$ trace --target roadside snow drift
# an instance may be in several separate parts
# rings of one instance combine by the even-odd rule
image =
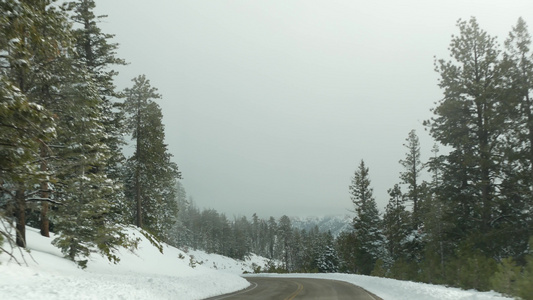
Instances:
[[[104,258],[97,255],[92,255],[86,270],[79,269],[76,264],[64,258],[60,251],[50,244],[53,237],[49,238],[42,237],[35,228],[27,228],[28,247],[32,255],[24,254],[28,266],[19,266],[5,254],[0,254],[0,300],[25,299],[81,300],[86,299],[149,299],[156,300],[173,299],[182,300],[206,298],[240,290],[249,286],[248,282],[238,275],[245,273],[252,273],[255,266],[264,267],[269,260],[253,255],[245,261],[239,261],[215,254],[208,254],[202,251],[192,250],[184,251],[165,245],[163,255],[135,229],[130,229],[130,234],[142,239],[135,254],[123,249],[120,254],[121,262],[116,265],[110,263]],[[251,276],[306,277],[340,280],[357,285],[386,300],[497,300],[510,299],[493,292],[466,291],[442,286],[351,274],[255,274]],[[21,261],[21,254],[15,248],[14,254]]]
[[[191,268],[191,257],[182,251],[166,245],[162,254],[140,233],[132,229],[130,234],[142,239],[135,254],[123,249],[120,254],[121,262],[116,265],[110,263],[104,258],[98,255],[92,255],[86,270],[79,269],[76,264],[64,258],[60,251],[50,244],[53,237],[47,238],[40,236],[38,230],[27,227],[28,248],[31,252],[31,257],[26,252],[24,256],[28,266],[19,266],[5,254],[0,254],[0,299],[121,299],[200,299],[246,288],[250,283],[237,275],[216,271],[197,264]],[[20,255],[16,249],[14,253],[20,261]]]

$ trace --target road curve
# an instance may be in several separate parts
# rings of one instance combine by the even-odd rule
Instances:
[[[214,297],[205,300],[242,300],[246,299],[263,300],[279,299],[282,300],[313,299],[320,300],[346,300],[350,299],[365,300],[380,300],[382,299],[359,287],[349,283],[340,281],[308,278],[293,278],[271,277],[245,277],[251,284],[249,288],[238,292]]]

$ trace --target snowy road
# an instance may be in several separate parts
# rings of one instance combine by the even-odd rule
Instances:
[[[260,300],[275,299],[293,300],[300,299],[329,299],[333,300],[337,299],[376,300],[382,299],[353,284],[340,281],[319,279],[303,278],[262,277],[248,277],[247,279],[251,284],[248,289],[239,292],[206,299],[209,300],[229,300],[256,299]]]

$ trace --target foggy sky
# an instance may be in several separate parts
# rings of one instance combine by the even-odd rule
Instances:
[[[355,170],[362,158],[370,169],[370,178],[379,209],[383,211],[388,199],[387,189],[399,182],[400,160],[405,157],[406,149],[403,145],[410,130],[415,129],[420,139],[424,162],[428,159],[434,142],[422,126],[423,121],[432,117],[430,110],[443,95],[437,85],[438,74],[434,70],[434,57],[449,59],[448,47],[453,33],[458,35],[457,20],[475,16],[483,29],[498,37],[501,44],[521,15],[533,31],[533,1],[504,0],[500,1],[430,0],[347,1],[281,0],[256,1],[96,0],[96,13],[109,15],[100,25],[104,32],[116,34],[114,41],[121,44],[117,55],[131,64],[117,69],[120,73],[116,82],[119,88],[130,87],[132,78],[143,73],[164,97],[158,102],[163,111],[167,144],[184,177],[182,183],[199,208],[213,208],[230,216],[250,216],[255,212],[261,217],[276,216],[312,216],[350,213],[353,209],[348,188]]]

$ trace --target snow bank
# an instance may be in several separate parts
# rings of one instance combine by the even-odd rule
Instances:
[[[191,266],[191,257],[182,251],[165,245],[163,255],[137,231],[131,230],[131,234],[141,238],[139,248],[135,254],[125,250],[120,254],[121,262],[116,265],[109,263],[106,259],[96,255],[91,256],[87,270],[80,270],[75,263],[65,259],[59,250],[50,244],[52,238],[41,237],[36,229],[27,228],[28,249],[31,249],[31,257],[25,253],[25,258],[29,266],[19,266],[5,254],[0,254],[0,299],[143,299],[200,299],[246,288],[250,283],[236,275],[215,271],[201,265]],[[15,251],[18,258],[21,256]]]
[[[269,259],[262,257],[252,254],[243,261],[236,260],[234,259],[216,254],[209,254],[203,251],[197,250],[188,250],[187,252],[197,263],[209,268],[237,275],[254,272],[254,267],[260,266],[263,270],[267,266]]]
[[[114,265],[98,255],[91,256],[87,270],[79,269],[76,264],[64,258],[59,250],[50,244],[52,238],[41,237],[36,229],[27,228],[28,247],[33,258],[26,254],[25,258],[29,266],[19,266],[5,254],[0,254],[0,299],[59,299],[180,299],[201,299],[231,292],[246,288],[250,284],[237,274],[252,273],[255,264],[263,268],[269,260],[253,255],[244,262],[218,255],[195,250],[182,251],[173,247],[165,246],[163,255],[136,230],[132,229],[129,234],[141,238],[141,242],[135,254],[125,250],[120,253],[121,263]],[[347,274],[255,274],[250,276],[301,277],[331,279],[344,281],[360,286],[386,300],[510,300],[497,293],[489,292],[467,291],[441,286],[367,276]],[[21,255],[15,252],[19,259]]]
[[[481,292],[473,290],[464,290],[442,286],[383,278],[368,276],[348,274],[285,274],[281,275],[267,274],[262,274],[259,276],[266,276],[308,278],[317,278],[337,280],[348,282],[361,287],[386,300],[508,300],[513,298],[502,297],[502,295],[494,292]]]

